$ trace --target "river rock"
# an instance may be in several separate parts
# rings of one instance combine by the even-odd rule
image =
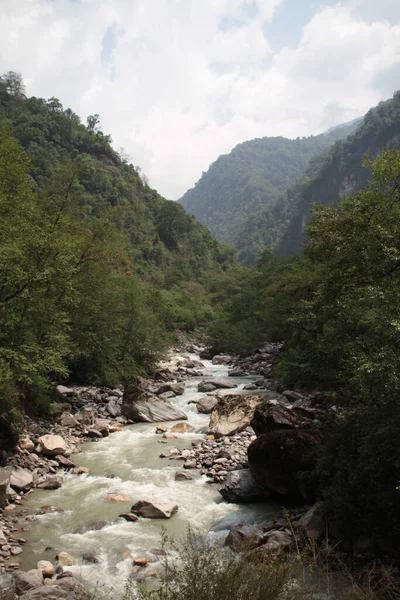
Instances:
[[[181,395],[184,393],[185,389],[185,385],[182,383],[164,383],[166,384],[161,385],[156,392],[157,395],[162,394],[166,392],[172,392],[177,396]]]
[[[209,433],[213,434],[216,438],[240,432],[250,425],[256,406],[262,402],[263,398],[259,396],[253,396],[233,395],[219,398],[218,402],[211,414]]]
[[[21,596],[19,600],[79,600],[77,599],[88,597],[83,586],[75,578],[68,576],[69,577],[64,577],[53,582],[52,580],[46,579],[47,584],[38,588],[33,589]]]
[[[0,470],[0,508],[4,507],[6,503],[8,488],[10,484],[10,480],[12,471],[12,467],[1,467]]]
[[[305,490],[302,484],[301,475],[312,470],[315,466],[315,451],[319,443],[319,439],[316,433],[306,430],[278,430],[260,436],[248,446],[248,459],[249,467],[258,484],[264,489],[272,492],[280,496],[286,496],[305,499],[312,495],[312,491]]]
[[[79,526],[73,530],[73,533],[77,533],[82,534],[87,532],[88,531],[98,531],[104,528],[107,524],[107,522],[102,520],[96,520],[94,521],[88,522],[83,524]],[[69,565],[61,565],[64,566],[71,566]],[[65,553],[60,553],[63,554]]]
[[[324,506],[322,502],[318,502],[309,509],[293,527],[304,534],[308,538],[315,540],[319,539],[323,535],[326,530],[326,519]]]
[[[225,381],[224,381],[217,379],[213,379],[209,380],[206,380],[202,383],[206,384],[210,384],[214,386],[214,388],[219,389],[233,389],[237,387],[238,387],[236,383]],[[201,391],[203,390],[198,390]]]
[[[225,540],[224,544],[235,550],[240,550],[244,549],[249,550],[258,546],[262,543],[263,537],[263,533],[262,529],[256,526],[246,525],[240,524],[232,528]]]
[[[145,422],[158,422],[179,420],[188,418],[186,414],[180,409],[172,404],[167,400],[162,400],[156,395],[149,392],[140,392],[139,394],[135,391],[128,391],[124,394],[123,403],[123,414],[130,419],[134,421]]]
[[[18,596],[24,594],[30,590],[34,589],[39,588],[43,585],[43,577],[42,572],[36,569],[31,570],[26,572],[22,571],[18,571],[14,572],[13,577],[16,592]]]
[[[100,560],[92,553],[86,553],[81,556],[82,562],[84,564],[99,564]]]
[[[114,494],[110,494],[104,499],[108,502],[118,503],[121,502],[130,502],[132,498],[128,495],[124,494],[120,494],[112,495]]]
[[[21,449],[26,451],[30,453],[34,451],[35,445],[34,443],[28,435],[24,435],[19,439],[18,444]]]
[[[176,513],[178,509],[178,505],[172,502],[165,500],[149,500],[143,499],[136,502],[131,508],[131,512],[145,518],[161,518],[165,519],[169,518]]]
[[[69,454],[65,440],[59,435],[47,434],[39,437],[38,443],[39,442],[38,446],[37,451],[47,456],[65,455]]]
[[[101,432],[96,429],[92,428],[90,428],[87,433],[88,437],[92,438],[93,439],[99,439],[103,438],[103,436]]]
[[[187,423],[181,423],[183,422],[175,424],[171,429],[171,433],[190,433],[195,431],[194,427]]]
[[[56,388],[57,392],[63,396],[66,397],[72,397],[74,394],[74,390],[65,386],[61,385],[58,385]]]
[[[15,585],[14,580],[12,575],[8,573],[0,575],[0,596],[1,600],[14,600],[15,596]]]
[[[175,474],[175,481],[183,481],[192,480],[193,478],[192,476],[185,472],[180,471]]]
[[[155,433],[157,434],[161,434],[166,433],[168,429],[167,427],[163,425],[160,425],[156,427]]]
[[[132,513],[123,513],[119,515],[120,518],[124,518],[125,520],[130,522],[134,522],[138,520],[138,516]]]
[[[42,560],[37,563],[37,570],[39,570],[42,574],[44,578],[52,578],[55,574],[55,568],[51,562],[46,560]]]
[[[58,553],[56,557],[58,563],[60,567],[72,566],[76,564],[76,560],[68,553],[64,551]]]
[[[79,427],[79,421],[69,412],[63,412],[60,418],[60,424],[64,427],[70,428],[74,428]]]
[[[212,364],[217,365],[227,365],[231,364],[234,360],[235,359],[231,356],[227,355],[216,355],[212,357]]]
[[[219,489],[219,491],[225,500],[235,503],[242,503],[259,502],[265,499],[265,494],[262,489],[261,489],[248,469],[243,469],[241,470],[233,471],[229,472],[223,484]]]
[[[32,487],[33,483],[33,477],[31,472],[26,469],[20,467],[16,467],[11,471],[10,483],[11,487],[16,490],[27,491]]]
[[[203,396],[197,403],[196,406],[199,413],[204,414],[210,414],[218,402],[218,398],[215,397],[217,396],[213,396],[205,395],[207,396]]]
[[[258,436],[279,429],[305,429],[311,426],[312,421],[300,415],[296,410],[291,407],[287,407],[267,400],[258,405],[255,410],[251,425]]]
[[[213,391],[217,389],[215,385],[213,383],[209,382],[203,382],[205,381],[198,383],[198,392],[208,393]]]
[[[61,467],[65,468],[66,469],[70,469],[75,468],[75,464],[69,459],[61,455],[56,455],[55,458],[57,460]]]
[[[39,482],[36,487],[41,489],[45,489],[52,490],[59,489],[62,485],[63,481],[61,477],[55,476],[49,476]]]
[[[247,375],[245,371],[236,369],[229,372],[228,375],[230,377],[244,377]]]
[[[107,403],[106,408],[106,410],[111,417],[115,418],[119,416],[120,416],[121,412],[120,406],[118,404],[115,400],[111,400]]]
[[[272,554],[280,554],[292,546],[294,542],[292,537],[287,532],[274,530],[269,532],[265,534],[264,539],[265,541],[261,548],[263,553]]]

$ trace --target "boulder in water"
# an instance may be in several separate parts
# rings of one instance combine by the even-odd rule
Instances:
[[[171,432],[174,433],[190,433],[195,431],[194,427],[187,423],[182,422],[176,424],[171,428]]]
[[[265,499],[266,495],[257,483],[251,473],[248,469],[243,469],[241,470],[233,471],[229,472],[219,491],[225,500],[235,503],[244,503],[259,502]]]
[[[136,502],[131,508],[131,512],[141,517],[150,518],[161,518],[165,519],[169,518],[177,512],[178,508],[177,504],[167,500],[149,500],[143,499]]]
[[[204,414],[210,414],[215,407],[218,402],[218,398],[215,397],[217,396],[205,395],[196,403],[196,406],[199,413]]]
[[[32,486],[33,482],[33,477],[30,471],[26,469],[20,467],[16,467],[11,471],[11,476],[9,482],[12,488],[19,491],[25,491],[29,490]]]
[[[256,406],[262,402],[263,398],[259,396],[228,395],[219,398],[218,402],[212,412],[210,421],[209,432],[217,437],[235,434],[242,431],[250,425]]]
[[[158,422],[179,420],[188,418],[186,414],[180,409],[167,400],[163,400],[154,394],[147,392],[128,391],[124,393],[123,404],[123,414],[133,421],[144,422]]]

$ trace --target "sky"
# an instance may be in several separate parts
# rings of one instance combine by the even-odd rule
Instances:
[[[280,135],[293,138],[317,134],[333,126],[356,118],[400,88],[400,0],[19,0],[0,0],[0,74],[12,70],[22,74],[28,94],[45,98],[56,97],[85,121],[88,114],[100,113],[102,131],[111,135],[115,149],[123,149],[130,162],[140,167],[152,186],[169,199],[177,199],[199,179],[213,161],[239,143],[257,137]]]

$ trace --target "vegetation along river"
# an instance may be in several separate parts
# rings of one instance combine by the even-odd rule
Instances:
[[[190,469],[193,480],[175,481],[175,473],[182,470],[183,461],[163,458],[158,456],[170,447],[191,448],[191,441],[205,437],[198,431],[208,425],[209,415],[199,414],[194,402],[204,395],[196,390],[201,378],[195,377],[185,381],[185,394],[172,400],[188,414],[188,423],[195,427],[195,432],[178,434],[177,439],[166,440],[155,433],[157,423],[136,423],[94,443],[85,443],[80,454],[74,456],[74,463],[89,468],[89,474],[67,475],[64,485],[58,490],[35,490],[23,504],[33,513],[44,505],[52,505],[63,510],[38,516],[26,534],[30,551],[24,553],[23,569],[35,568],[38,557],[52,560],[59,551],[67,551],[78,563],[68,568],[90,587],[106,592],[112,589],[114,599],[122,595],[126,580],[132,571],[132,559],[147,556],[156,570],[158,558],[151,551],[160,547],[162,527],[175,539],[184,536],[189,525],[195,530],[216,537],[224,537],[233,524],[260,522],[277,512],[277,506],[271,503],[241,505],[224,502],[215,484],[210,485],[206,476]],[[129,512],[132,504],[142,498],[170,500],[178,503],[179,511],[168,520],[138,518],[136,522],[128,522],[118,515]],[[213,378],[228,379],[228,366],[214,365],[209,361],[203,361],[207,371]],[[105,520],[108,524],[99,531],[73,532],[96,520]],[[95,555],[99,562],[95,564],[81,564],[80,556],[87,553]],[[254,381],[256,377],[235,378],[239,390],[247,383]],[[111,495],[126,495],[126,502],[111,502],[106,499]],[[168,428],[175,423],[169,421]],[[199,356],[189,355],[197,360]]]

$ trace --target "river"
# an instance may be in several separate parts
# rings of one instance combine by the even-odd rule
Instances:
[[[111,594],[114,600],[122,596],[126,581],[131,571],[133,557],[152,557],[151,549],[160,547],[162,526],[168,534],[178,539],[184,535],[189,525],[195,530],[216,537],[224,537],[233,524],[260,522],[277,513],[278,507],[272,503],[244,505],[230,504],[223,500],[215,484],[210,485],[206,477],[193,470],[188,471],[195,478],[191,481],[174,481],[175,473],[182,468],[182,461],[163,459],[158,456],[169,447],[190,448],[193,440],[203,438],[204,434],[194,433],[178,434],[178,439],[165,440],[155,433],[156,423],[142,423],[126,427],[122,430],[96,442],[83,444],[81,453],[72,457],[75,463],[89,468],[89,475],[66,475],[64,486],[57,490],[36,490],[25,499],[24,506],[33,514],[43,506],[53,505],[63,510],[38,516],[24,535],[29,542],[22,558],[22,569],[34,568],[39,558],[53,561],[57,552],[66,551],[76,559],[77,564],[68,568],[88,586]],[[133,503],[142,498],[165,499],[175,501],[180,509],[170,520],[140,519],[133,523],[120,518],[119,514],[129,512]],[[189,415],[188,421],[197,431],[209,423],[209,415],[199,414],[193,401],[204,395],[196,390],[201,377],[187,379],[184,394],[172,400]],[[207,372],[214,378],[223,379],[228,378],[228,366],[214,365],[209,361],[203,361]],[[108,523],[102,530],[73,533],[78,527],[95,520],[103,520]],[[99,564],[81,564],[81,556],[86,553],[94,554],[99,559]],[[107,502],[109,494],[123,494],[129,496],[129,502]],[[256,379],[256,376],[234,379],[239,387]],[[199,356],[189,355],[196,360]]]

